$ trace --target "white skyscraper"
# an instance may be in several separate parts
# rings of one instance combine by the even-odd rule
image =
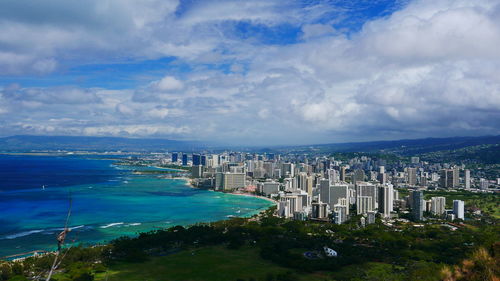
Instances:
[[[219,160],[219,156],[215,154],[213,154],[212,156],[211,154],[212,163],[213,167],[218,167],[220,163]]]
[[[446,198],[444,197],[432,197],[431,200],[431,213],[435,215],[439,215],[439,216],[444,214],[446,210],[445,209]]]
[[[349,192],[348,185],[330,185],[328,180],[320,180],[320,199],[323,203],[327,203],[332,210],[335,205],[340,204],[347,208],[347,214],[349,214]],[[344,199],[346,200],[339,200]]]
[[[302,211],[303,206],[302,203],[302,197],[295,195],[287,195],[283,197],[280,200],[278,208],[278,214],[283,217],[290,218],[288,217],[293,217],[294,213]]]
[[[227,173],[222,173],[221,184],[222,184],[222,188],[224,191],[228,191],[233,190],[239,188],[244,188],[246,185],[246,177],[245,173],[229,173],[225,172]]]
[[[330,182],[331,185],[333,185],[338,182],[339,182],[339,174],[337,170],[333,169],[328,169],[327,172],[328,178]]]
[[[465,185],[465,189],[470,189],[470,182],[471,184],[470,175],[470,170],[466,169],[465,172],[465,179],[464,177]]]
[[[372,208],[374,209],[378,208],[377,201],[378,203],[378,198],[377,187],[374,185],[370,183],[364,182],[358,182],[356,185],[356,195],[359,196],[370,196],[372,199]]]
[[[464,219],[464,201],[460,200],[454,200],[453,203],[453,212],[456,218],[459,219]]]
[[[348,211],[348,207],[344,206],[346,205],[336,204],[333,208],[333,219],[334,223],[339,224],[340,224],[344,223],[347,219]]]
[[[384,185],[379,187],[379,192],[378,196],[379,200],[378,205],[379,212],[386,218],[390,217],[391,212],[393,211],[394,193],[393,187],[392,184],[386,184]]]
[[[379,173],[381,174],[385,173],[385,166],[379,166]]]
[[[372,196],[357,196],[356,199],[357,214],[365,214],[369,212],[373,211],[373,200]]]

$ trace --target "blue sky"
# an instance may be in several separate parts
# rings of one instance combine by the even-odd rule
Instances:
[[[9,0],[0,3],[0,90],[0,136],[17,134],[118,136],[205,140],[246,144],[292,144],[467,135],[499,134],[500,109],[499,52],[494,46],[500,42],[500,5],[494,1],[345,1],[155,1],[88,1],[85,6],[62,0],[33,1]]]

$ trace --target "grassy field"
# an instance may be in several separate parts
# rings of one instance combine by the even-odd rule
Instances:
[[[497,194],[493,194],[477,193],[466,191],[459,191],[455,192],[449,191],[443,191],[424,191],[424,196],[427,201],[432,197],[442,196],[446,198],[446,208],[452,209],[453,205],[453,200],[461,200],[465,202],[465,207],[476,207],[480,209],[484,212],[500,220],[500,203],[499,205],[500,196]],[[407,195],[409,195],[409,191],[404,189],[398,189],[399,197],[402,198]]]
[[[359,265],[346,266],[339,271],[333,273],[331,277],[334,280],[343,280],[360,281],[364,280],[391,281],[440,281],[439,272],[441,268],[441,265],[435,265],[431,268],[422,266],[426,264],[423,262],[418,262],[406,268],[385,263],[375,262],[371,262]],[[429,273],[429,269],[433,271]]]
[[[235,250],[229,250],[225,247],[221,246],[215,246],[213,247],[206,247],[190,251],[184,251],[167,256],[151,258],[149,261],[140,263],[121,263],[109,268],[107,273],[100,273],[95,275],[95,280],[122,281],[134,281],[138,280],[145,281],[149,280],[168,281],[182,280],[184,281],[237,280],[239,279],[248,280],[253,277],[256,280],[265,280],[269,273],[276,275],[285,273],[291,270],[276,265],[261,258],[256,248],[246,247]],[[300,274],[299,280],[307,281],[312,280],[323,280],[322,275]]]
[[[436,191],[424,191],[425,199],[429,199],[435,196],[442,196],[446,197],[446,208],[453,208],[453,200],[461,200],[465,202],[465,207],[471,207],[473,206],[479,208],[484,212],[489,214],[497,219],[500,218],[500,203],[499,205],[500,196],[496,194],[492,194],[476,193],[465,191],[452,192]]]

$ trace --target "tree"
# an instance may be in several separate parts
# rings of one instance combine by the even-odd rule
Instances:
[[[6,280],[10,279],[11,276],[12,278],[12,269],[10,265],[11,264],[6,263],[2,263],[1,265],[0,263],[0,280]]]
[[[484,248],[480,248],[475,251],[471,258],[463,260],[462,263],[451,268],[446,265],[441,272],[444,281],[453,281],[464,280],[471,281],[475,280],[490,281],[496,281],[500,279],[500,260],[498,256],[497,257],[491,256],[489,252]]]

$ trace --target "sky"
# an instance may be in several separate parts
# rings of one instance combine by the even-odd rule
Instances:
[[[438,137],[492,135],[500,134],[500,0],[362,0],[356,1],[324,0],[253,0],[249,1],[211,0],[70,0],[2,0],[0,4],[0,136],[24,135],[112,136],[205,141],[236,144],[303,144]]]

